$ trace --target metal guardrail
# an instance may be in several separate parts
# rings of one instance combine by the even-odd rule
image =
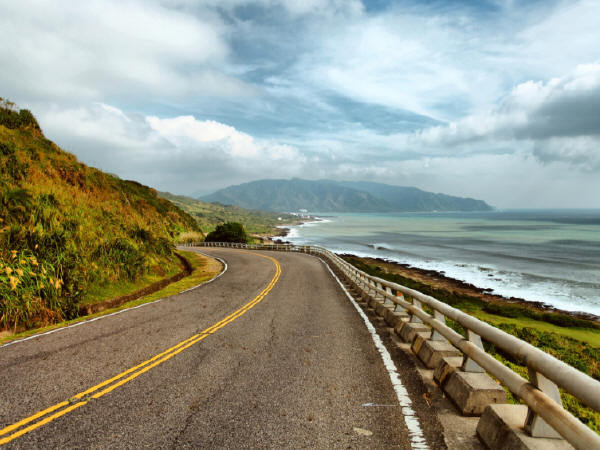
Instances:
[[[559,387],[596,411],[600,411],[600,382],[531,345],[432,297],[404,286],[366,274],[345,261],[337,255],[321,247],[278,244],[203,243],[193,244],[208,247],[223,247],[298,252],[316,255],[330,262],[352,283],[369,296],[378,296],[396,305],[396,310],[407,312],[411,322],[423,322],[433,329],[432,339],[447,340],[464,354],[462,370],[469,372],[487,372],[496,378],[527,405],[529,409],[524,427],[532,437],[562,437],[576,448],[585,449],[600,448],[600,436],[563,408],[560,396]],[[482,339],[524,363],[529,371],[529,380],[525,379],[487,353],[483,348]],[[457,322],[466,330],[467,336],[463,336],[446,325],[446,317]],[[433,312],[432,316],[422,308],[426,304]]]

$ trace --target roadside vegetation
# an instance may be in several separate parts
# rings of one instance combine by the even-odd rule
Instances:
[[[512,304],[492,303],[476,297],[436,288],[424,283],[385,270],[375,264],[368,264],[360,258],[346,256],[345,259],[359,269],[371,275],[394,282],[419,291],[446,303],[523,340],[600,381],[600,324],[568,315]],[[561,391],[561,395],[564,407],[595,431],[600,434],[600,414],[584,405],[571,395]],[[486,351],[528,380],[528,369],[519,361],[491,344],[484,342]],[[457,323],[447,318],[447,325],[465,336],[465,330]],[[507,390],[509,401],[516,403],[521,402]]]
[[[17,110],[12,103],[0,99],[0,329],[17,331],[46,325],[77,317],[79,304],[125,294],[139,286],[181,270],[174,252],[174,240],[182,233],[200,231],[197,222],[189,215],[168,201],[158,197],[156,191],[136,182],[123,180],[80,163],[73,155],[62,150],[44,136],[34,116],[28,110]]]
[[[243,243],[247,243],[249,239],[243,225],[238,222],[228,222],[216,226],[215,230],[210,233],[206,236],[206,242],[220,242]]]
[[[154,301],[158,299],[177,294],[188,289],[192,288],[212,279],[222,271],[222,264],[216,260],[194,252],[182,251],[178,252],[187,259],[192,267],[192,271],[191,275],[171,284],[160,290],[153,293],[128,302],[114,308],[110,308],[94,314],[60,322],[40,328],[26,330],[16,334],[12,334],[2,337],[0,334],[0,344],[11,340],[24,338],[34,334],[51,330],[93,318],[109,314],[120,310],[129,308]]]
[[[196,219],[201,230],[205,235],[215,230],[218,225],[230,222],[238,222],[243,224],[247,232],[252,235],[272,235],[277,233],[276,226],[284,224],[289,224],[298,222],[298,217],[288,214],[249,210],[231,205],[226,205],[218,203],[210,203],[194,199],[190,197],[174,195],[166,192],[159,192],[158,195],[170,201],[189,214]],[[182,236],[183,240],[187,236]]]

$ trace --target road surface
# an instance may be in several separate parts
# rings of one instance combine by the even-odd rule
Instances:
[[[219,279],[195,289],[136,309],[0,348],[0,442],[11,448],[108,448],[156,447],[223,448],[289,447],[300,448],[410,448],[409,434],[388,373],[363,321],[321,260],[302,254],[206,248],[201,251],[225,259],[229,268]]]

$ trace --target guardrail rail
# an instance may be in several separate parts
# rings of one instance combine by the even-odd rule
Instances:
[[[368,296],[380,296],[387,304],[396,304],[396,309],[409,315],[411,322],[421,322],[432,328],[432,339],[445,339],[463,353],[462,370],[468,372],[487,372],[498,380],[528,406],[528,412],[524,428],[532,437],[548,437],[548,428],[552,429],[577,449],[600,449],[600,436],[563,408],[560,396],[559,387],[596,411],[600,411],[600,382],[526,342],[427,295],[402,285],[369,275],[353,266],[334,253],[322,247],[281,244],[253,244],[203,242],[183,245],[191,246],[221,247],[306,253],[320,257],[333,265],[342,276]],[[485,351],[482,341],[486,341],[527,365],[530,380],[525,379]],[[447,317],[465,328],[467,336],[463,336],[445,324]],[[423,309],[424,304],[434,312],[430,314]]]

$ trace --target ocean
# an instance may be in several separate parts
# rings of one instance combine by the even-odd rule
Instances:
[[[311,213],[323,220],[292,227],[286,239],[295,244],[319,245],[339,253],[350,253],[360,256],[378,257],[419,268],[437,271],[506,297],[516,297],[531,301],[539,301],[563,310],[585,312],[600,316],[600,210],[506,210],[500,211],[469,213],[326,214]]]

